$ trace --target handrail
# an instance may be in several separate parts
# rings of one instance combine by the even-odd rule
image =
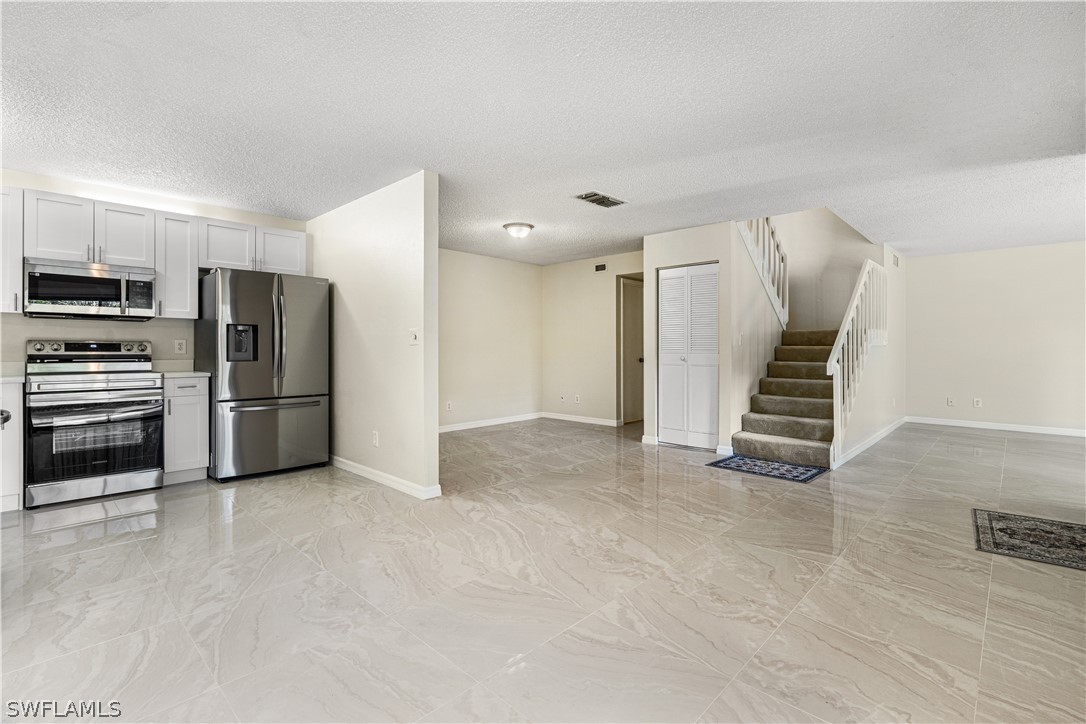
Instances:
[[[760,278],[782,328],[787,327],[788,317],[788,266],[787,257],[780,242],[770,217],[761,217],[735,223],[746,248],[759,274]]]
[[[835,467],[843,452],[844,435],[854,404],[859,382],[871,347],[888,344],[887,272],[883,266],[869,259],[864,263],[849,301],[844,318],[826,364],[826,374],[832,375],[834,400],[834,433],[831,448],[831,467]]]

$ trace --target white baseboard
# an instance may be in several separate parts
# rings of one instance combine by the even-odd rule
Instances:
[[[1086,429],[1023,425],[1008,423],[997,423],[951,419],[907,416],[904,422],[981,429],[1010,431],[1076,437],[1086,437]]]
[[[735,454],[733,448],[730,446],[718,446],[716,449],[716,453],[718,454],[730,456]]]
[[[440,426],[438,430],[440,433],[477,428],[538,419],[543,415],[537,412],[505,417],[458,423]]]
[[[170,472],[164,473],[163,480],[163,485],[166,486],[207,479],[207,467],[203,467],[187,470]]]
[[[642,440],[641,439],[642,444],[654,445],[658,445],[658,438],[655,436],[643,435]]]
[[[333,466],[361,476],[421,499],[429,499],[441,496],[441,490],[439,485],[426,486],[415,483],[342,458],[334,455],[332,461]]]
[[[909,418],[903,417],[881,430],[875,433],[842,455],[840,459],[833,461],[833,468],[836,469],[849,460],[863,452],[884,438],[906,422]]]
[[[621,421],[614,419],[595,418],[578,416],[559,413],[543,412],[539,417],[574,422],[614,427],[621,426]]]

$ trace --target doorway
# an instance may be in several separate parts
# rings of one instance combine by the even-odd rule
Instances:
[[[643,421],[644,409],[644,352],[643,341],[644,335],[643,318],[643,274],[618,276],[618,389],[619,419],[624,426]]]

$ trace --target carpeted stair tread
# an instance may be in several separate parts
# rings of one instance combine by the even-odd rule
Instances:
[[[789,346],[795,345],[806,346],[832,346],[835,342],[838,334],[838,330],[785,330],[782,334],[782,345]]]
[[[749,412],[742,415],[742,431],[792,438],[829,442],[833,439],[834,425],[832,419],[816,418]]]
[[[769,460],[805,465],[812,465],[829,468],[830,458],[830,442],[799,439],[744,431],[734,434],[732,438],[733,451],[737,454]]]
[[[792,416],[810,418],[833,419],[833,399],[802,398],[763,394],[754,394],[751,399],[751,411],[757,413]]]
[[[774,357],[776,361],[815,362],[825,363],[829,358],[833,346],[819,346],[801,345],[783,346],[784,345],[775,347]]]
[[[826,374],[826,364],[822,362],[780,361],[770,361],[768,365],[768,378],[780,378],[826,380],[833,380],[830,376]]]
[[[831,380],[782,379],[777,378],[762,378],[759,383],[759,392],[765,394],[791,397],[833,399],[833,384]]]

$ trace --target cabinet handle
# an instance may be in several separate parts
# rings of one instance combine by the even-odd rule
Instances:
[[[167,398],[167,415],[172,415],[172,400],[171,398]]]
[[[255,271],[256,269],[256,260],[255,256],[251,258],[251,269]]]
[[[13,311],[17,312],[20,311],[19,308],[19,297],[18,292],[14,293],[14,306]]]
[[[100,264],[103,260],[104,258],[104,247],[100,245],[98,248],[98,261]]]
[[[163,303],[160,299],[160,301],[158,301],[158,316],[162,316]]]
[[[89,244],[87,246],[87,261],[93,261],[93,257],[92,246],[93,245]]]
[[[178,385],[177,384],[176,389],[194,389],[198,387],[198,385],[194,384],[189,384],[187,385]]]

